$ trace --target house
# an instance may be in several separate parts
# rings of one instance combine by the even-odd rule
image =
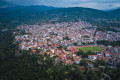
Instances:
[[[35,51],[37,50],[32,50],[33,53],[37,52]]]
[[[65,56],[62,52],[59,56],[61,60],[63,60]]]
[[[51,49],[51,52],[54,53],[55,52],[54,49]]]
[[[106,52],[105,55],[105,57],[107,57],[111,56],[111,53],[110,52]]]
[[[79,64],[80,61],[81,60],[76,57],[73,57],[74,62],[77,64]]]
[[[85,72],[85,67],[83,66],[79,66],[80,71]]]
[[[117,55],[117,59],[118,57],[120,60],[120,53],[118,53]]]
[[[97,59],[97,55],[88,55],[88,59],[92,60],[96,60]]]
[[[105,58],[104,55],[99,55],[98,54],[97,59],[102,60]]]
[[[69,59],[70,64],[73,64],[74,61],[70,60]]]
[[[108,57],[103,58],[103,59],[106,63],[111,57],[108,56]]]
[[[94,67],[94,64],[90,63],[88,63],[88,67]]]
[[[70,49],[73,53],[78,51],[75,47],[71,47]]]
[[[22,49],[26,48],[25,47],[25,45],[21,44],[19,44],[19,47]]]
[[[65,63],[65,65],[69,64],[69,61],[67,60],[63,63]]]

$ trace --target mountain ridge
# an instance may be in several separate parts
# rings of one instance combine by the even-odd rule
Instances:
[[[38,10],[46,11],[49,10],[54,9],[56,8],[51,6],[37,5],[31,5],[29,6],[15,6],[3,8],[0,8],[0,12],[8,12],[18,10],[29,10],[27,9],[31,10],[35,10],[33,9]]]
[[[17,8],[12,7],[12,8],[9,12],[9,10],[8,11],[4,11],[0,13],[0,23],[4,23],[7,24],[4,22],[9,22],[10,24],[14,24],[13,23],[18,25],[26,23],[24,24],[33,24],[40,23],[49,22],[53,21],[52,22],[56,21],[60,22],[65,21],[76,21],[80,19],[84,21],[87,21],[93,23],[99,22],[100,23],[105,21],[107,21],[105,22],[110,21],[114,19],[115,21],[118,18],[119,14],[118,9],[115,13],[115,11],[108,12],[100,10],[90,8],[76,7],[61,8],[57,8],[45,6],[39,6],[33,5],[35,6],[25,6],[21,8],[22,7],[15,7]],[[9,8],[5,8],[8,9],[9,9]]]

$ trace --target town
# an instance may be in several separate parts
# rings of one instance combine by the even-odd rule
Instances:
[[[31,54],[40,55],[48,54],[51,58],[55,56],[59,56],[55,59],[57,63],[62,61],[65,65],[73,64],[74,63],[79,64],[79,63],[83,57],[81,56],[83,55],[76,55],[75,53],[79,51],[77,48],[82,47],[89,47],[98,46],[104,50],[94,52],[97,54],[92,55],[88,54],[88,56],[86,59],[90,61],[101,60],[105,61],[108,64],[112,67],[116,67],[116,65],[119,61],[120,63],[120,47],[118,46],[114,46],[116,47],[110,46],[98,45],[96,42],[96,41],[101,40],[116,41],[120,40],[120,32],[106,31],[108,32],[99,31],[97,30],[97,26],[94,26],[84,21],[80,21],[76,22],[65,22],[52,24],[50,23],[46,23],[39,25],[22,25],[17,27],[18,31],[12,33],[16,34],[15,39],[15,41],[19,43],[19,49],[22,50],[31,50]],[[89,63],[89,66],[91,67],[95,66],[91,63]]]

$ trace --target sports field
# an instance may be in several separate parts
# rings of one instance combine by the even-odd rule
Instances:
[[[101,47],[97,46],[92,46],[88,47],[78,47],[77,50],[83,50],[83,52],[93,51],[92,52],[102,51],[105,50]]]

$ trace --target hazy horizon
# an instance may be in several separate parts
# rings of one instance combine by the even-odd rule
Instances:
[[[82,1],[76,0],[33,0],[35,1],[31,0],[0,0],[0,8],[8,7],[15,6],[22,6],[37,5],[43,5],[47,6],[60,7],[81,7],[92,8],[102,10],[107,9],[111,9],[120,7],[120,0],[100,0],[102,1],[94,0],[90,1],[92,0],[80,0]]]

